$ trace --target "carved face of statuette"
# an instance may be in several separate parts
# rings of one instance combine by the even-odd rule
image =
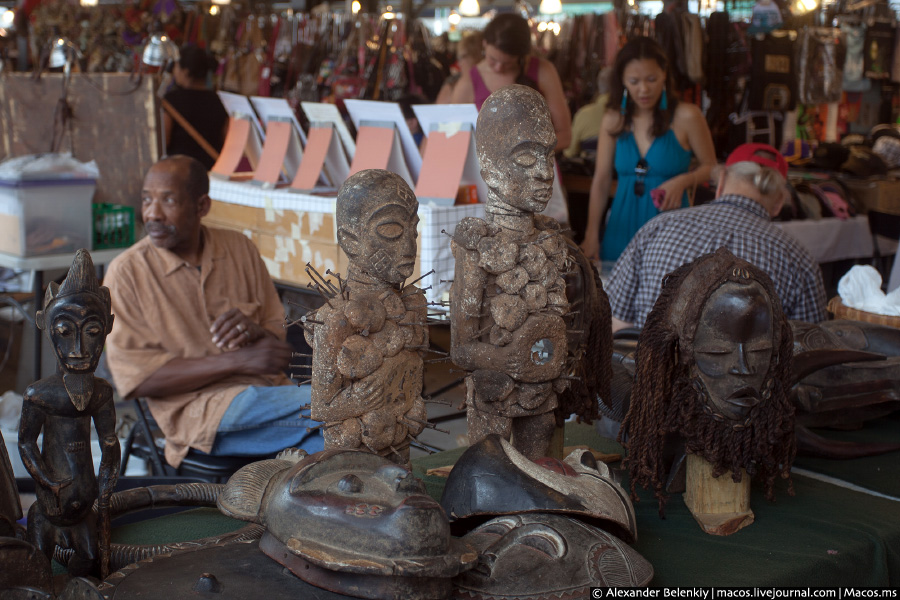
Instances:
[[[92,294],[74,294],[60,299],[47,313],[48,334],[55,350],[61,368],[68,373],[93,373],[97,367],[109,330],[107,324],[108,316],[101,300]]]
[[[762,401],[761,391],[766,377],[774,348],[773,317],[770,303],[762,286],[755,281],[746,285],[729,281],[714,292],[702,310],[694,341],[695,374],[703,383],[708,393],[707,401],[714,412],[733,420],[745,419],[752,408]]]
[[[526,140],[517,144],[499,162],[500,171],[506,175],[499,178],[497,189],[504,202],[527,212],[539,213],[544,210],[551,197],[554,177],[554,155],[555,139],[551,136],[536,135],[534,140]]]
[[[401,204],[387,204],[377,209],[363,226],[359,236],[360,252],[356,259],[364,270],[391,284],[401,284],[413,274],[415,264],[418,216],[415,209]]]

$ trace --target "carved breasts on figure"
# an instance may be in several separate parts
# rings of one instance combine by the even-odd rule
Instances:
[[[688,457],[685,502],[706,532],[725,536],[752,522],[753,514],[749,507],[749,479],[756,475],[763,481],[768,499],[773,499],[776,477],[787,478],[795,455],[794,410],[788,396],[793,337],[770,279],[766,274],[722,248],[670,273],[640,335],[637,352],[635,385],[629,410],[621,428],[627,448],[633,490],[636,483],[654,490],[663,512],[665,500],[663,488],[667,475],[663,454],[667,439],[682,437]]]
[[[455,274],[451,292],[451,355],[455,364],[471,372],[466,381],[468,435],[473,444],[493,432],[513,441],[514,446],[531,459],[546,456],[552,434],[559,394],[567,388],[570,380],[564,378],[567,355],[567,333],[564,318],[569,312],[564,275],[569,263],[567,248],[556,221],[539,215],[550,198],[554,176],[554,150],[556,138],[547,106],[540,94],[525,86],[513,85],[491,94],[479,114],[476,130],[476,145],[482,175],[489,189],[485,209],[486,219],[464,218],[456,227],[451,245],[455,261]]]
[[[414,273],[419,203],[402,177],[387,171],[373,169],[359,172],[346,180],[338,193],[336,213],[338,242],[349,259],[348,274],[335,285],[322,282],[325,291],[334,295],[305,323],[307,339],[313,349],[311,417],[323,422],[326,449],[366,449],[403,465],[409,465],[409,445],[428,423],[422,393],[424,364],[421,355],[429,346],[424,293],[414,285],[404,283]]]
[[[99,285],[89,253],[79,249],[63,285],[51,283],[46,294],[43,309],[36,314],[37,325],[45,331],[55,351],[58,363],[57,373],[33,383],[25,392],[19,432],[19,449],[23,464],[36,482],[36,499],[28,514],[28,540],[51,558],[56,545],[74,550],[67,566],[71,575],[107,574],[109,542],[109,501],[116,481],[120,458],[119,443],[115,433],[116,419],[111,385],[94,375],[106,338],[113,325],[109,290]],[[95,474],[91,453],[91,422],[97,431],[102,453],[98,478]],[[99,482],[99,515],[91,510],[97,499]],[[44,441],[39,449],[38,438],[42,432]]]

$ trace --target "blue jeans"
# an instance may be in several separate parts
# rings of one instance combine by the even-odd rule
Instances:
[[[300,448],[311,454],[322,450],[325,444],[320,428],[308,433],[306,427],[316,427],[319,423],[301,415],[301,406],[310,403],[310,385],[299,386],[249,387],[234,398],[219,424],[211,455],[252,456],[274,454],[286,448]]]

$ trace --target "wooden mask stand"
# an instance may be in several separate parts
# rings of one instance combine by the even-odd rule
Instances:
[[[717,477],[712,477],[713,466],[699,455],[687,454],[686,485],[684,501],[694,518],[705,532],[712,535],[728,536],[753,523],[755,517],[750,507],[750,478],[746,471],[742,470],[741,483],[733,482],[731,471]]]

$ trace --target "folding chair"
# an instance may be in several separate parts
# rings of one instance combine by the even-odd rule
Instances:
[[[173,467],[165,461],[165,437],[153,417],[143,398],[136,398],[132,400],[135,411],[136,421],[127,437],[123,446],[121,463],[119,476],[124,476],[128,461],[132,455],[146,460],[149,466],[151,476],[162,477],[187,477],[211,483],[223,483],[236,471],[246,465],[273,456],[213,456],[191,449],[178,467]]]

